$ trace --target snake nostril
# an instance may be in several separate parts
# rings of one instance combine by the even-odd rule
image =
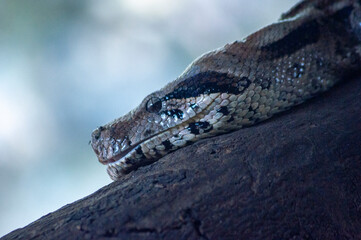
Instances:
[[[92,135],[95,140],[98,140],[100,138],[101,132],[102,131],[104,130],[104,127],[101,126],[99,127],[93,131]]]

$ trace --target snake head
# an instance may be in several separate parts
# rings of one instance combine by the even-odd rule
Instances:
[[[144,99],[142,103],[137,108],[125,115],[103,126],[99,127],[93,131],[92,136],[91,145],[99,160],[103,164],[108,165],[108,173],[114,181],[119,176],[130,171],[135,168],[154,159],[152,158],[147,158],[143,152],[147,148],[145,143],[153,137],[167,128],[167,124],[165,124],[162,118],[162,115],[155,113],[162,110],[163,105],[160,101],[157,93],[154,93]]]
[[[108,166],[107,171],[113,180],[141,166],[155,161],[170,152],[190,144],[198,139],[213,135],[212,129],[218,126],[217,121],[230,119],[232,110],[227,99],[231,93],[237,94],[249,85],[249,81],[240,79],[231,74],[218,71],[211,71],[210,65],[218,65],[217,60],[221,59],[219,50],[205,55],[196,61],[177,79],[160,90],[148,95],[137,108],[120,118],[93,131],[91,144],[100,162]],[[208,63],[214,59],[214,63]],[[207,68],[202,69],[205,64]]]

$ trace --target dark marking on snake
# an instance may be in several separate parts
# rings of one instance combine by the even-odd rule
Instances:
[[[198,111],[200,107],[195,103],[191,103],[193,104],[190,104],[190,108],[197,112]]]
[[[331,17],[334,20],[338,22],[343,22],[345,24],[350,26],[350,22],[349,18],[351,13],[353,9],[353,7],[351,6],[347,6],[334,13]]]
[[[209,124],[211,123],[205,121],[203,122],[199,121],[201,122],[198,122],[190,123],[187,129],[193,134],[197,135],[200,134],[200,130],[203,130],[204,133],[206,133],[212,130],[213,128],[213,126]]]
[[[221,108],[216,111],[219,112],[223,114],[224,115],[228,115],[230,113],[227,107],[226,106],[222,106]]]
[[[165,150],[171,150],[173,146],[170,142],[169,140],[166,140],[162,142],[163,146],[164,144]]]
[[[265,55],[268,60],[272,60],[284,57],[284,56],[292,54],[308,45],[312,44],[317,42],[320,36],[320,27],[317,20],[311,20],[303,24],[294,30],[284,37],[277,41],[260,48],[268,54]]]
[[[140,146],[138,146],[135,150],[137,154],[143,154],[142,150]]]
[[[177,118],[182,120],[183,119],[183,115],[184,115],[183,111],[182,111],[178,109],[171,109],[173,110],[169,110],[161,112],[160,114],[164,114],[168,116],[170,116],[174,118]]]
[[[197,104],[193,103],[189,105],[191,106],[190,107],[194,110],[199,108],[199,106]]]
[[[237,83],[245,88],[248,87],[251,82],[248,78],[244,77],[240,78],[229,76],[229,74],[210,71],[211,72],[203,72],[184,80],[180,85],[183,86],[178,88],[172,92],[163,97],[163,100],[178,99],[184,99],[193,97],[197,97],[203,94],[220,93],[240,94],[243,90],[240,91],[239,88],[232,87],[232,83]],[[184,88],[185,84],[189,87]]]

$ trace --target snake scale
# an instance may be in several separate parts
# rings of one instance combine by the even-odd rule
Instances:
[[[112,180],[117,180],[124,174],[155,161],[169,153],[201,139],[225,133],[255,124],[321,93],[327,90],[350,74],[360,70],[361,58],[361,0],[303,0],[281,16],[280,20],[252,34],[241,41],[237,41],[205,54],[197,59],[176,79],[160,90],[148,95],[137,108],[124,116],[93,131],[91,144],[100,162],[108,166],[107,170]]]

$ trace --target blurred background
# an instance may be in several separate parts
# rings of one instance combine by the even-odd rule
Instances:
[[[1,0],[0,6],[0,237],[17,228],[22,227],[44,215],[90,194],[111,182],[103,166],[97,160],[88,142],[92,130],[126,113],[139,104],[144,97],[177,77],[193,59],[205,52],[243,38],[254,31],[277,20],[280,14],[295,4],[296,0],[108,0],[97,1],[50,0]]]

